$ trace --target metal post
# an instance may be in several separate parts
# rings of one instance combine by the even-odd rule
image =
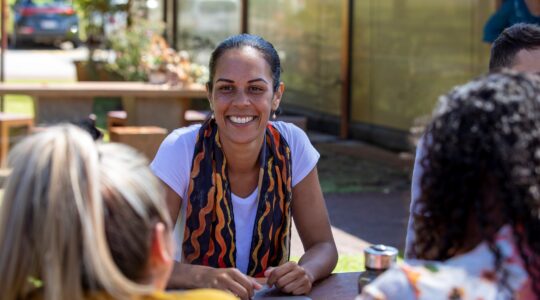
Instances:
[[[343,7],[342,12],[342,36],[343,40],[341,58],[341,78],[342,88],[340,106],[341,117],[340,128],[340,137],[346,140],[349,136],[350,115],[351,101],[351,88],[352,48],[354,13],[354,0],[343,0],[342,3]]]
[[[0,3],[1,8],[0,15],[1,19],[0,22],[1,44],[0,51],[1,49],[0,60],[0,82],[4,82],[5,78],[4,74],[5,60],[5,54],[7,47],[6,23],[7,11],[7,5],[6,0],[1,0],[1,5]],[[3,95],[0,95],[0,112],[4,112],[4,99]]]
[[[241,12],[240,14],[241,18],[240,22],[241,28],[241,33],[249,33],[248,21],[249,13],[249,0],[242,0],[241,3]]]

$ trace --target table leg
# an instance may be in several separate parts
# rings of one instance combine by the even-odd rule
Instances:
[[[4,122],[0,122],[0,167],[2,168],[6,168],[7,166],[7,155],[9,147],[9,126]]]

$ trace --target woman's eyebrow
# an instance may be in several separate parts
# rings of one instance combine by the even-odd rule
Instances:
[[[250,80],[249,79],[248,83],[251,83],[259,81],[263,81],[264,83],[268,83],[267,81],[262,78],[258,78]]]
[[[220,78],[216,80],[216,83],[221,81],[229,83],[234,83],[234,81],[229,79],[221,78]]]

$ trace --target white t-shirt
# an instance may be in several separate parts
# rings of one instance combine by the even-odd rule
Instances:
[[[188,199],[187,193],[189,184],[189,180],[197,135],[201,125],[199,124],[177,129],[169,134],[163,142],[150,166],[154,173],[172,189],[184,200]],[[317,150],[313,147],[304,131],[293,124],[279,121],[272,123],[288,143],[291,151],[292,177],[292,183],[293,187],[305,178],[313,169],[316,165],[320,156]],[[232,194],[232,198],[236,235],[236,264],[238,269],[247,274],[253,228],[255,220],[257,204],[256,202],[258,193],[257,189],[245,199]],[[177,249],[175,257],[177,261],[181,260],[183,236],[185,223],[185,214],[187,206],[187,201],[182,201],[181,211],[175,225],[174,234]]]

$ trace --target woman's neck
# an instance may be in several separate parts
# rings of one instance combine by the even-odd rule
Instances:
[[[239,197],[244,198],[248,197],[254,191],[258,184],[259,178],[259,162],[258,162],[264,136],[262,136],[260,140],[247,144],[238,144],[222,142],[223,151],[227,161],[227,165],[228,181],[229,181],[232,193]]]
[[[259,169],[258,160],[262,145],[263,139],[260,139],[260,141],[256,141],[252,143],[244,144],[239,144],[231,143],[226,141],[222,141],[222,146],[225,157],[227,161],[227,166],[229,174],[232,172],[235,173],[249,173],[253,171]]]
[[[529,11],[532,15],[536,17],[540,17],[540,0],[524,0],[527,7]]]

